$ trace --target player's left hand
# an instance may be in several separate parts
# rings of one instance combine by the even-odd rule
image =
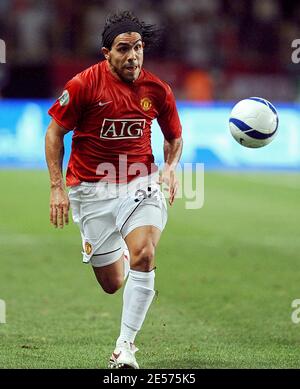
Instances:
[[[167,185],[169,193],[169,203],[171,207],[173,203],[178,189],[179,183],[175,173],[175,170],[170,167],[167,165],[165,165],[162,171],[159,172],[159,179],[158,183],[161,185],[163,183]]]

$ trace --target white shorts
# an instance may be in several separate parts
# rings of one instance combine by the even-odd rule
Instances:
[[[161,231],[163,230],[167,221],[167,210],[165,198],[157,182],[159,174],[155,173],[148,176],[134,179],[129,184],[115,184],[103,182],[93,183],[83,182],[79,185],[71,188],[69,192],[69,196],[74,222],[79,226],[82,238],[83,250],[83,263],[90,263],[95,267],[100,267],[109,265],[118,260],[122,255],[125,245],[124,238],[132,231],[138,227],[149,225],[157,227]]]

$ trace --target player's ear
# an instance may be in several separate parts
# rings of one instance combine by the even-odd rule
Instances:
[[[109,49],[105,48],[107,47],[102,47],[101,52],[102,50],[102,53],[107,60],[109,59]]]
[[[145,42],[142,42],[142,47],[145,48]]]

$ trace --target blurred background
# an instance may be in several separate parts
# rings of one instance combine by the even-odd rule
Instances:
[[[3,97],[32,97],[36,98],[57,96],[66,81],[76,73],[100,60],[101,36],[105,18],[111,12],[118,9],[131,9],[145,22],[158,24],[164,31],[159,49],[147,54],[146,63],[147,67],[171,84],[178,99],[203,101],[239,99],[245,93],[262,95],[272,100],[295,101],[300,100],[299,68],[291,63],[291,42],[300,36],[300,4],[296,1],[260,0],[242,0],[238,1],[220,0],[153,0],[88,0],[81,2],[70,0],[61,1],[33,0],[0,0],[0,37],[7,42],[7,65],[1,68],[0,90]]]
[[[0,38],[6,42],[6,64],[0,64],[0,166],[45,166],[43,154],[43,136],[49,120],[47,110],[61,93],[66,82],[77,73],[101,59],[101,35],[106,17],[110,12],[127,9],[134,11],[143,21],[156,24],[163,29],[160,45],[156,49],[146,53],[145,66],[171,85],[175,94],[185,133],[185,148],[182,161],[194,161],[205,162],[208,168],[300,168],[299,112],[297,104],[300,100],[300,66],[292,62],[292,41],[300,37],[300,3],[296,1],[262,0],[242,0],[238,1],[220,0],[153,0],[88,0],[81,2],[70,0],[0,0]],[[264,150],[244,150],[229,137],[227,122],[230,110],[236,101],[249,96],[264,97],[275,104],[280,114],[280,130],[277,139]],[[153,131],[154,152],[158,161],[162,159],[160,131],[154,122]],[[67,155],[70,147],[70,138],[67,138]]]

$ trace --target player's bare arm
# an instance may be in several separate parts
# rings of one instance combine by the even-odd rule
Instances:
[[[182,137],[170,140],[164,140],[164,154],[165,164],[161,172],[160,177],[160,184],[164,183],[168,186],[169,192],[169,204],[172,205],[174,201],[178,188],[178,181],[176,177],[176,167],[180,159],[182,151],[183,143]]]
[[[65,187],[63,178],[62,167],[64,152],[64,136],[69,131],[60,126],[53,120],[50,123],[46,133],[45,144],[45,149],[46,157],[50,178],[50,222],[56,227],[63,228],[64,224],[68,224],[69,200]]]

